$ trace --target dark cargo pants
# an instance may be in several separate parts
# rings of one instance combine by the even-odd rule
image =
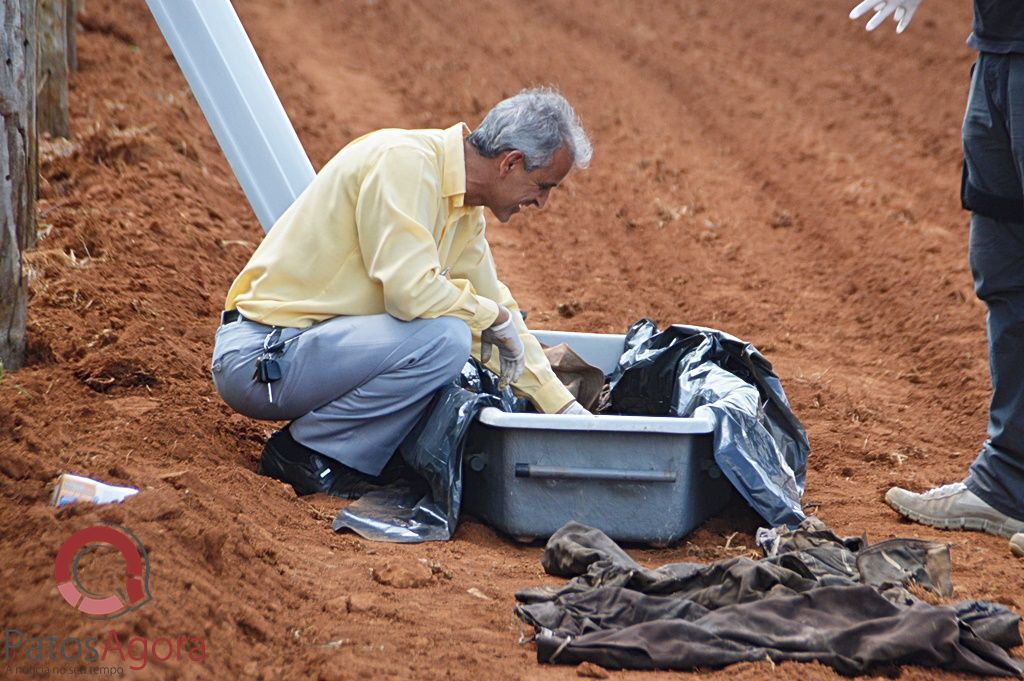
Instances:
[[[977,296],[987,304],[990,369],[993,390],[988,427],[989,437],[971,468],[966,483],[969,489],[997,510],[1017,519],[1024,520],[1024,221],[996,220],[973,212],[971,220],[969,255]],[[1024,58],[1024,54],[1001,55],[981,53],[975,66],[963,129],[963,142],[968,181],[980,191],[1024,204]]]

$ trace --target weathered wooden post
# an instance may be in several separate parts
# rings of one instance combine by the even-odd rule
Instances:
[[[0,144],[0,361],[5,371],[20,368],[24,360],[27,281],[22,266],[22,251],[34,244],[36,231],[35,204],[37,182],[35,86],[36,68],[34,37],[36,28],[36,0],[4,0],[0,33],[0,112],[3,134]]]
[[[55,136],[67,137],[69,133],[68,84],[69,61],[68,46],[68,0],[37,0],[37,37],[38,41],[37,66],[37,121],[39,134],[48,133]]]
[[[77,15],[79,8],[84,5],[84,0],[66,0],[66,29],[67,63],[69,70],[78,70],[77,45]]]

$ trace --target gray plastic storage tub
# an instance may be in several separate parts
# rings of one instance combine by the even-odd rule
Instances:
[[[713,420],[700,409],[694,418],[610,416],[573,416],[538,414],[511,414],[486,407],[469,429],[464,461],[464,510],[521,541],[548,537],[571,519],[600,529],[615,540],[664,545],[676,542],[724,506],[731,496],[731,487],[712,459]],[[624,336],[539,331],[534,334],[545,344],[567,343],[579,356],[609,374],[624,350]]]

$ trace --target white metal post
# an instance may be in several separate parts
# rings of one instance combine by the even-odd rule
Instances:
[[[311,182],[315,172],[249,39],[229,0],[147,0],[150,9],[264,230],[269,231],[273,224]]]

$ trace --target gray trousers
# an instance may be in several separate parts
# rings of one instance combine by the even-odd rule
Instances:
[[[971,219],[969,255],[977,296],[987,304],[990,369],[993,390],[988,428],[989,435],[965,482],[972,491],[998,511],[1024,521],[1024,223],[999,221],[974,213]],[[1021,202],[1024,189],[1024,54],[1001,55],[982,53],[976,63],[963,129],[964,154],[969,181],[981,191]]]
[[[377,476],[423,412],[433,394],[456,377],[470,355],[471,333],[465,322],[449,317],[402,322],[386,314],[369,316],[338,316],[305,329],[283,328],[276,331],[285,348],[275,356],[282,370],[282,378],[272,384],[272,402],[266,384],[254,380],[255,361],[264,352],[264,342],[275,328],[246,320],[221,325],[217,331],[211,369],[216,389],[228,405],[243,415],[258,419],[291,421],[290,432],[296,441],[361,472]]]

